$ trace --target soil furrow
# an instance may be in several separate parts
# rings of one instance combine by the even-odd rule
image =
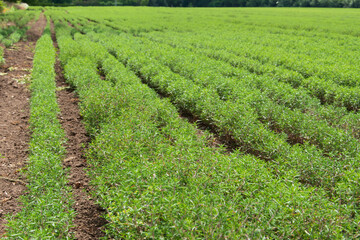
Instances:
[[[20,170],[26,166],[26,162],[28,155],[28,144],[30,139],[29,122],[29,104],[30,92],[28,89],[28,84],[32,67],[32,62],[36,41],[41,35],[46,23],[45,18],[42,13],[37,22],[31,24],[31,28],[27,33],[27,42],[22,41],[15,44],[12,47],[4,49],[4,55],[6,63],[0,67],[0,239],[5,232],[6,215],[13,215],[21,209],[19,201],[19,197],[25,193],[26,189]]]
[[[86,173],[87,164],[84,155],[84,148],[89,143],[90,139],[81,121],[81,117],[79,112],[78,99],[75,93],[66,82],[63,73],[59,60],[57,58],[55,66],[57,87],[58,89],[57,93],[58,103],[61,111],[60,120],[62,126],[66,133],[67,141],[66,148],[67,154],[64,162],[64,166],[69,168],[69,183],[73,189],[73,196],[75,203],[73,207],[76,212],[76,216],[74,220],[75,227],[71,230],[75,233],[75,239],[98,239],[104,236],[101,228],[106,224],[106,220],[101,217],[105,211],[99,207],[90,196],[91,187],[89,184],[89,179]],[[51,23],[52,33],[52,37],[56,50],[58,47],[54,32],[54,27]]]

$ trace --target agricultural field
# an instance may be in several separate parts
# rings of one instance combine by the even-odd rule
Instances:
[[[5,131],[3,126],[13,127],[13,120],[0,121],[0,139],[7,147],[0,147],[0,218],[0,236],[4,239],[355,239],[360,237],[360,71],[360,11],[355,9],[250,8],[161,8],[139,7],[75,7],[59,8],[45,7],[1,15],[0,46],[0,90],[5,92],[0,95],[0,113],[18,113],[21,123],[15,132]],[[20,67],[13,57],[17,54],[20,59],[25,50],[31,65],[28,74],[19,79]],[[14,135],[24,134],[22,145],[17,145]],[[17,98],[25,105],[11,107]],[[10,163],[18,154],[16,165]],[[10,149],[23,150],[17,154]]]

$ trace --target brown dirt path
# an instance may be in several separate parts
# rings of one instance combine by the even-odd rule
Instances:
[[[30,29],[27,33],[28,39],[27,43],[22,41],[15,44],[11,47],[4,50],[4,56],[6,64],[0,67],[0,162],[0,238],[5,232],[5,216],[8,214],[15,214],[21,207],[17,199],[24,193],[26,189],[23,181],[17,181],[21,179],[19,170],[25,167],[26,162],[28,155],[28,144],[30,139],[29,124],[29,104],[30,92],[26,86],[30,78],[30,71],[32,68],[32,62],[36,41],[41,35],[46,23],[46,18],[41,14],[39,20],[31,25]]]
[[[68,139],[66,146],[67,155],[64,161],[64,166],[70,168],[69,179],[69,185],[71,185],[73,189],[73,196],[75,203],[73,207],[76,212],[76,216],[74,220],[75,227],[71,230],[75,233],[75,238],[87,240],[94,239],[99,239],[105,236],[101,229],[106,223],[105,219],[100,216],[105,212],[91,199],[90,194],[91,188],[89,184],[89,179],[86,174],[87,163],[83,153],[85,147],[90,140],[81,121],[81,117],[79,112],[78,99],[76,94],[65,81],[62,69],[58,58],[55,65],[57,86],[59,90],[57,94],[58,103],[61,111],[60,121]],[[52,32],[52,37],[55,48],[58,48],[53,28],[53,24],[51,24]]]

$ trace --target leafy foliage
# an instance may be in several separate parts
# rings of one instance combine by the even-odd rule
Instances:
[[[3,54],[3,49],[0,45],[0,65],[1,65],[6,62],[5,61]]]
[[[344,92],[357,88],[356,74],[358,70],[345,63],[335,70],[335,57],[324,61],[323,56],[345,49],[335,44],[354,40],[359,32],[355,27],[351,31],[319,25],[316,34],[322,40],[327,38],[332,50],[324,49],[322,41],[315,43],[313,29],[304,29],[290,21],[264,26],[262,20],[255,20],[251,26],[236,21],[236,17],[223,18],[229,9],[213,17],[211,10],[166,10],[155,13],[148,9],[116,9],[111,13],[105,8],[88,10],[73,8],[67,14],[58,9],[48,12],[57,24],[56,32],[66,79],[75,87],[81,101],[81,113],[92,140],[88,151],[89,175],[94,186],[93,195],[106,211],[107,237],[124,239],[223,238],[294,238],[298,239],[353,238],[359,234],[358,224],[359,173],[358,113],[350,111],[356,109],[355,94],[347,98],[351,105],[345,104],[344,98],[326,101],[314,93],[324,88],[310,86],[316,79]],[[222,147],[212,147],[213,135],[206,131],[199,133],[197,126],[179,116],[179,112],[190,114],[199,123],[233,144],[234,151],[229,153]],[[300,39],[302,44],[314,45],[314,55],[301,45],[291,48],[290,42]],[[186,19],[193,11],[199,14],[194,18],[188,19],[185,25],[178,25],[178,19]],[[342,52],[352,59],[356,59],[355,54]],[[234,26],[241,26],[239,31],[234,31]],[[346,74],[342,74],[340,69],[347,69]]]
[[[8,231],[5,239],[51,239],[55,238],[62,239],[67,239],[71,238],[70,228],[72,227],[72,220],[74,216],[74,210],[71,209],[72,202],[70,189],[67,185],[67,181],[66,172],[63,168],[62,161],[65,153],[65,149],[63,145],[65,142],[65,134],[57,117],[60,111],[56,100],[55,86],[55,72],[54,68],[55,58],[55,50],[48,30],[46,30],[44,35],[39,39],[36,45],[33,67],[31,84],[30,125],[32,133],[31,137],[29,162],[27,168],[26,175],[28,179],[28,194],[22,197],[23,206],[21,211],[13,217],[9,218]],[[50,25],[48,22],[48,29]]]
[[[2,15],[4,16],[0,16],[0,22],[6,23],[9,22],[16,25],[5,26],[7,27],[0,28],[0,42],[6,46],[4,47],[9,47],[13,45],[15,43],[26,37],[26,32],[28,29],[27,23],[33,19],[39,16],[40,12],[39,11],[33,12],[23,12],[19,13],[19,11],[15,12],[9,13]]]

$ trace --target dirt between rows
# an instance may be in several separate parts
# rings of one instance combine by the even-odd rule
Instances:
[[[0,67],[0,239],[5,235],[6,215],[15,215],[21,208],[19,201],[20,196],[26,194],[26,178],[20,171],[26,168],[27,159],[29,154],[29,144],[31,133],[29,129],[29,119],[30,113],[29,106],[30,92],[28,88],[36,42],[41,36],[46,24],[46,19],[42,13],[38,21],[29,23],[31,27],[27,34],[27,41],[18,42],[12,47],[4,50],[4,56],[6,63]],[[58,91],[57,92],[58,101],[61,112],[59,119],[66,133],[68,140],[66,147],[67,153],[63,166],[70,168],[69,183],[73,188],[74,208],[77,214],[74,222],[75,226],[72,230],[76,239],[98,239],[104,236],[101,227],[107,222],[101,217],[103,211],[90,196],[89,180],[85,172],[86,160],[83,154],[83,148],[90,140],[81,122],[77,96],[66,83],[58,59],[55,66]],[[54,46],[58,47],[53,33]]]
[[[74,220],[75,227],[71,229],[75,234],[75,239],[98,239],[104,236],[104,234],[101,230],[106,223],[105,219],[100,216],[104,213],[104,210],[100,208],[90,196],[91,188],[89,184],[89,180],[86,174],[86,168],[87,166],[83,151],[85,146],[90,142],[90,138],[87,134],[84,126],[81,121],[81,117],[79,112],[78,97],[71,87],[66,83],[59,60],[57,59],[55,64],[56,76],[56,82],[58,90],[57,95],[58,103],[61,111],[60,120],[62,126],[66,133],[66,137],[68,140],[66,147],[67,155],[64,161],[64,165],[70,169],[69,178],[69,185],[71,185],[73,189],[73,196],[75,203],[73,207],[77,214]],[[51,23],[52,37],[56,50],[58,47],[55,36],[53,23]]]
[[[29,104],[30,92],[28,89],[28,85],[36,41],[41,35],[46,23],[45,17],[42,14],[36,23],[32,22],[31,27],[27,34],[27,42],[22,41],[15,44],[12,47],[4,49],[4,56],[6,63],[0,67],[0,164],[0,239],[5,232],[5,216],[8,214],[12,215],[19,211],[21,207],[18,201],[19,197],[25,193],[25,180],[20,172],[25,166],[28,155],[28,144],[30,139],[29,124]]]

